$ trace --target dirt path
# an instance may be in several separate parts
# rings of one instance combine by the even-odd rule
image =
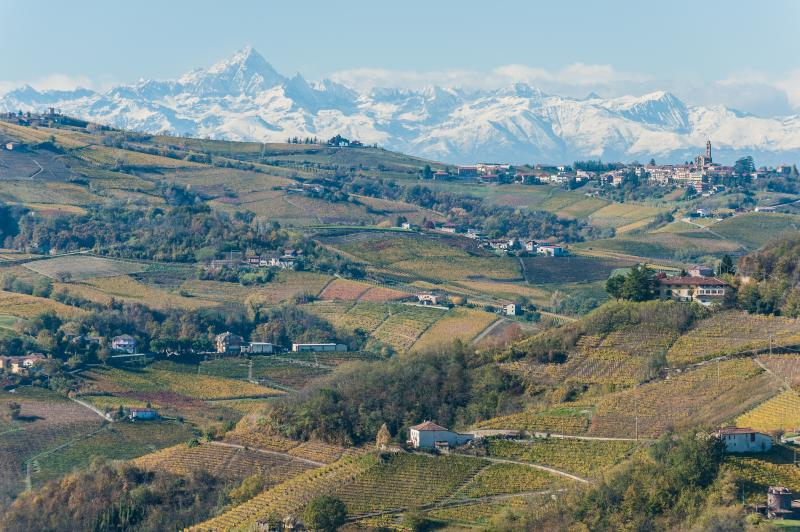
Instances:
[[[505,318],[499,318],[493,322],[488,326],[472,340],[471,345],[475,346],[496,328],[507,321]]]
[[[79,399],[70,397],[71,400],[80,405],[92,411],[98,415],[106,421],[113,423],[114,422],[113,418],[96,407],[86,402]]]
[[[555,475],[564,477],[581,483],[588,484],[591,482],[587,479],[559,469],[539,464],[508,459],[504,459],[492,457],[475,457],[458,453],[451,453],[460,456],[470,457],[489,461],[494,463],[509,464],[515,464],[541,470]]]

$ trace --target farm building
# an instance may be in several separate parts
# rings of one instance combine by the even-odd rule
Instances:
[[[521,306],[513,303],[504,306],[503,309],[505,314],[509,316],[514,316],[521,315],[523,312]]]
[[[222,354],[226,354],[241,353],[244,342],[242,337],[229,332],[225,332],[216,336],[215,340],[216,352]]]
[[[659,296],[661,300],[671,299],[679,301],[696,301],[707,306],[721,302],[724,298],[729,285],[722,280],[712,277],[702,277],[681,276],[677,277],[665,277],[658,280],[659,288]]]
[[[772,438],[768,435],[761,433],[749,428],[727,427],[717,431],[717,435],[725,444],[726,452],[731,453],[754,452],[765,452],[771,449],[772,445]]]
[[[424,305],[431,305],[433,306],[438,305],[439,301],[438,296],[431,294],[423,293],[425,294],[417,294],[417,298],[420,303]]]
[[[558,256],[564,256],[568,254],[567,250],[562,246],[546,244],[537,245],[536,252],[542,255],[555,257]]]
[[[441,449],[445,447],[449,448],[464,444],[475,437],[471,434],[461,434],[440,426],[430,421],[422,422],[424,423],[409,427],[409,442],[414,448],[421,449],[432,449],[436,448]]]
[[[292,352],[330,352],[332,351],[343,352],[347,351],[347,346],[343,344],[329,343],[292,343]]]
[[[800,519],[800,500],[795,500],[791,490],[782,486],[769,486],[767,493],[767,502],[766,507],[759,507],[759,510],[764,512],[769,519]]]
[[[155,409],[149,408],[131,408],[129,411],[129,419],[133,421],[134,420],[150,420],[158,418],[158,413]]]
[[[248,348],[248,352],[252,354],[272,354],[274,351],[274,346],[272,343],[264,342],[250,342]]]
[[[112,339],[111,346],[113,350],[122,351],[130,354],[135,353],[137,345],[136,339],[129,335],[123,334],[124,335],[117,336]]]

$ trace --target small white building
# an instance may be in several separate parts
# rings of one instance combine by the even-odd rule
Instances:
[[[761,433],[750,428],[726,427],[717,431],[717,435],[725,444],[725,450],[729,453],[764,452],[769,451],[773,444],[772,439],[769,435]]]
[[[272,354],[274,351],[274,344],[267,342],[250,342],[248,348],[248,352],[252,354]]]
[[[130,354],[135,353],[136,349],[137,343],[136,339],[129,335],[123,334],[124,335],[117,336],[112,339],[111,345],[112,349],[118,351],[122,351]]]
[[[426,449],[443,448],[445,443],[448,448],[450,448],[461,445],[473,439],[475,435],[469,434],[463,434],[451,431],[430,421],[426,421],[422,423],[409,428],[409,442],[414,448],[421,449]]]
[[[327,343],[292,343],[292,352],[330,352],[332,351],[343,352],[347,351],[347,347],[345,344]]]
[[[504,306],[503,308],[506,315],[511,316],[516,316],[522,314],[522,310],[521,306],[514,303],[512,303]]]
[[[434,306],[438,305],[439,301],[438,296],[431,294],[424,293],[422,294],[417,294],[417,298],[419,302],[424,305],[429,305]]]

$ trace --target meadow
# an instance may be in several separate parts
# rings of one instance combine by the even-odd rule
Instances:
[[[60,280],[67,274],[72,281],[80,281],[96,277],[110,277],[121,276],[145,270],[146,265],[142,263],[109,259],[87,255],[76,254],[48,259],[28,262],[24,266],[40,274],[51,278]]]

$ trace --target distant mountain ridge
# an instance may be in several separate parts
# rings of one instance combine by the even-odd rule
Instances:
[[[570,162],[576,159],[597,158],[628,161],[656,158],[658,162],[678,162],[690,159],[704,147],[707,138],[713,142],[715,159],[727,162],[749,153],[760,163],[796,162],[800,156],[800,115],[766,118],[754,116],[721,106],[688,106],[671,93],[659,91],[643,95],[603,99],[595,94],[579,99],[543,93],[539,89],[520,83],[490,91],[471,91],[441,87],[419,89],[379,88],[363,93],[328,79],[311,84],[299,74],[291,78],[281,75],[255,50],[249,47],[208,68],[194,70],[173,81],[145,80],[99,92],[80,88],[73,91],[37,91],[28,85],[0,96],[0,111],[40,111],[51,105],[69,114],[118,127],[153,133],[161,132],[233,140],[282,141],[293,136],[327,138],[339,134],[395,150],[452,163],[483,161],[510,162]]]

